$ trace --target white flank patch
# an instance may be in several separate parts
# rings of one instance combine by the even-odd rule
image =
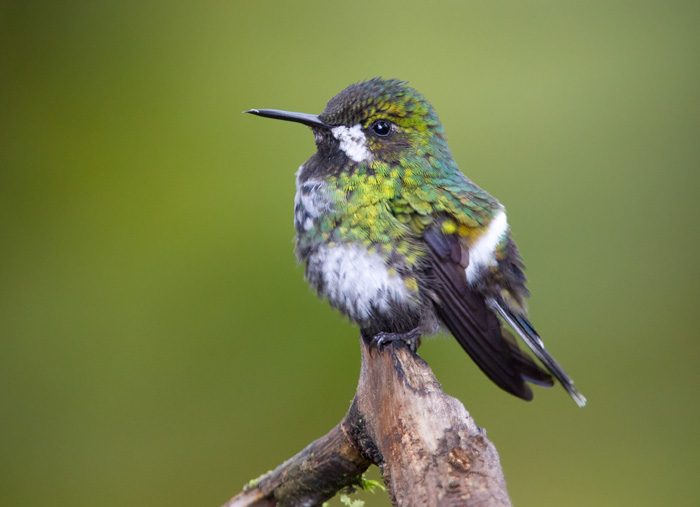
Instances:
[[[331,129],[333,135],[340,143],[340,149],[344,151],[347,156],[354,161],[359,162],[365,161],[371,159],[371,154],[366,145],[366,138],[360,124],[357,124],[350,128],[343,126],[335,127]]]
[[[467,281],[471,284],[476,282],[482,269],[493,266],[497,263],[494,253],[496,248],[508,230],[508,225],[505,211],[502,210],[495,216],[489,224],[486,233],[483,234],[469,250],[469,264],[466,270]]]
[[[313,272],[319,267],[326,295],[331,304],[343,310],[353,320],[358,321],[370,319],[374,312],[386,313],[390,310],[392,302],[399,303],[405,302],[408,296],[408,290],[400,276],[390,274],[379,254],[370,254],[364,247],[351,245],[337,245],[332,247],[322,246],[309,257],[308,264]]]

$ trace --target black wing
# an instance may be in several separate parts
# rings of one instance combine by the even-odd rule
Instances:
[[[501,388],[512,394],[525,400],[532,400],[533,394],[526,381],[546,386],[553,386],[553,378],[542,369],[527,355],[520,350],[512,336],[503,328],[497,316],[488,304],[484,295],[469,286],[466,277],[465,269],[468,264],[465,251],[456,237],[444,235],[436,230],[432,229],[424,234],[431,260],[431,271],[436,283],[432,288],[437,295],[436,310],[439,317],[464,349],[488,377]]]

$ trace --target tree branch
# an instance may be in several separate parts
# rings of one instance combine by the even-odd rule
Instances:
[[[380,351],[369,348],[361,338],[362,363],[357,391],[350,408],[339,425],[277,468],[251,484],[241,493],[226,503],[223,507],[319,505],[344,487],[359,483],[361,474],[372,464],[379,466],[393,505],[400,506],[511,506],[496,449],[459,401],[445,394],[427,363],[400,342],[392,342]]]

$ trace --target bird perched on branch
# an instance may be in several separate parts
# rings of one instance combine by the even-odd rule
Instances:
[[[548,352],[528,319],[524,300],[528,295],[521,259],[509,229],[505,207],[461,173],[451,155],[444,130],[432,106],[418,92],[401,81],[376,78],[350,86],[331,99],[320,115],[257,108],[246,112],[265,117],[301,123],[312,129],[318,151],[297,170],[294,221],[296,229],[296,255],[305,265],[306,280],[318,294],[360,326],[363,338],[378,348],[392,340],[402,340],[415,350],[422,335],[433,333],[443,324],[482,370],[497,385],[513,395],[529,401],[534,396],[527,382],[550,387],[554,376],[581,407],[587,401],[574,386],[572,380]],[[508,328],[512,329],[534,353],[546,370],[520,349]]]

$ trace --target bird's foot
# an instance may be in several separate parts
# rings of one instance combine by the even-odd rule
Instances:
[[[382,332],[373,335],[369,341],[369,345],[370,349],[375,349],[379,351],[386,345],[391,342],[399,340],[404,342],[412,352],[416,352],[421,343],[421,333],[420,329],[416,328],[404,333]]]

